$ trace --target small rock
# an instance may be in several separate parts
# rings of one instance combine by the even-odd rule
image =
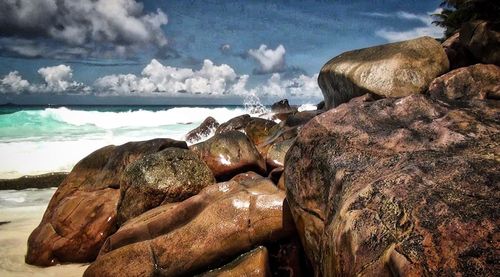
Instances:
[[[211,135],[219,127],[219,123],[212,117],[209,116],[196,128],[192,130],[186,134],[186,141],[190,143],[193,143],[198,141]]]
[[[229,131],[217,135],[203,142],[190,146],[190,149],[196,153],[208,166],[212,171],[217,180],[227,180],[239,173],[253,170],[259,173],[266,172],[266,166],[265,161],[249,138],[244,134],[238,131]]]

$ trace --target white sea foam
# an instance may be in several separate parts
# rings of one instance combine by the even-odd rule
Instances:
[[[20,128],[13,124],[0,131],[0,178],[15,178],[25,175],[32,175],[60,171],[70,171],[77,162],[95,150],[110,144],[118,145],[131,141],[138,141],[156,138],[168,138],[183,140],[186,133],[199,125],[206,117],[211,116],[221,123],[240,115],[247,113],[244,108],[223,108],[181,107],[158,111],[141,110],[122,112],[90,111],[75,110],[64,108],[50,108],[42,110],[22,111],[15,115],[0,115],[14,117],[18,121],[25,117],[31,118],[24,123],[19,123]]]
[[[245,109],[239,108],[234,109],[222,108],[179,107],[166,110],[156,111],[143,110],[120,112],[86,111],[78,110],[73,110],[63,107],[54,109],[52,108],[45,109],[40,116],[50,117],[58,121],[77,126],[88,125],[93,125],[100,128],[107,129],[111,129],[125,127],[147,127],[162,126],[180,124],[186,124],[196,122],[202,122],[207,116],[211,116],[220,122],[224,122],[234,117],[245,113]]]
[[[317,110],[317,108],[316,104],[312,104],[309,103],[305,104],[301,104],[303,105],[299,106],[298,111],[312,111]]]

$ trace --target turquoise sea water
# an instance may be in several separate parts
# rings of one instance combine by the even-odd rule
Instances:
[[[130,141],[145,140],[160,137],[164,137],[182,140],[188,131],[198,126],[207,116],[211,116],[220,122],[225,122],[231,118],[249,112],[244,106],[179,107],[165,106],[70,106],[62,107],[26,106],[0,107],[0,178],[13,178],[25,175],[38,174],[56,171],[70,171],[74,164],[82,158],[98,148],[111,144],[117,145]]]

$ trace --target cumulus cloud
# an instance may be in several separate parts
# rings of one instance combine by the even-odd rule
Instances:
[[[286,51],[284,46],[280,44],[276,49],[268,49],[267,45],[262,44],[258,49],[252,49],[248,50],[248,55],[253,58],[258,62],[259,66],[254,72],[259,74],[267,73],[271,73],[282,72],[285,68],[285,57]]]
[[[26,93],[77,94],[92,94],[104,96],[167,96],[172,97],[190,94],[221,97],[230,95],[243,97],[250,96],[273,98],[301,97],[320,98],[321,92],[317,84],[318,74],[311,76],[302,74],[293,78],[289,78],[279,73],[274,73],[266,80],[250,88],[250,75],[238,75],[233,68],[226,64],[217,65],[207,58],[199,70],[164,65],[154,58],[149,64],[145,66],[140,75],[130,74],[117,74],[107,75],[97,79],[91,87],[73,80],[73,72],[70,66],[62,64],[55,66],[39,68],[38,72],[44,81],[40,84],[31,84],[16,71],[11,72],[0,79],[0,92],[5,94],[9,93],[16,94]]]
[[[105,93],[123,94],[148,93],[160,93],[169,94],[184,93],[214,95],[221,95],[226,94],[231,90],[231,86],[238,83],[238,77],[234,70],[226,64],[216,65],[210,60],[204,60],[202,68],[197,71],[187,68],[179,68],[163,65],[154,58],[141,72],[141,76],[137,76],[132,74],[120,75],[111,75],[105,76],[96,80],[95,85],[98,90]]]
[[[83,47],[87,49],[97,49],[104,48],[115,51],[119,55],[125,48],[148,44],[160,47],[167,45],[167,40],[161,28],[168,21],[165,13],[159,9],[154,12],[145,14],[143,10],[143,4],[132,0],[81,0],[77,1],[67,0],[2,0],[0,4],[0,37],[6,37],[32,40],[39,39],[45,39],[44,43],[62,42],[68,47]],[[35,55],[33,50],[19,49],[9,49],[21,55],[26,54],[30,56]],[[47,45],[37,45],[42,48]]]
[[[403,20],[409,20],[418,21],[424,25],[407,30],[401,31],[397,31],[392,28],[383,28],[375,32],[376,35],[385,39],[390,42],[402,41],[419,37],[424,36],[429,36],[437,38],[443,37],[444,29],[438,26],[436,26],[431,22],[433,21],[432,14],[435,14],[441,12],[441,9],[436,9],[435,11],[429,12],[425,14],[416,14],[403,11],[398,12],[393,14],[381,13],[362,13],[363,15],[375,17],[392,18],[397,18]]]
[[[90,88],[81,83],[72,80],[72,70],[70,66],[64,65],[60,65],[56,66],[39,68],[38,72],[44,80],[44,84],[31,84],[26,80],[24,80],[18,71],[12,71],[0,80],[0,92],[5,93],[21,94],[25,92],[30,93],[77,93],[81,94],[90,92]]]
[[[26,80],[22,79],[18,71],[13,71],[8,74],[2,79],[0,81],[0,92],[5,93],[10,93],[19,94],[24,91],[28,89],[30,86],[29,82]]]

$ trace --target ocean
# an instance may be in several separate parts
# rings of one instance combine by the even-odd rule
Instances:
[[[183,140],[186,133],[195,128],[207,117],[211,116],[222,123],[236,116],[251,112],[256,112],[255,107],[235,106],[211,106],[185,107],[163,106],[62,106],[58,107],[36,106],[15,106],[13,107],[0,107],[0,164],[0,179],[16,178],[25,175],[34,175],[52,172],[69,172],[78,161],[95,150],[110,144],[118,145],[131,141],[145,140],[162,137]],[[258,112],[265,112],[266,108],[261,106]]]

